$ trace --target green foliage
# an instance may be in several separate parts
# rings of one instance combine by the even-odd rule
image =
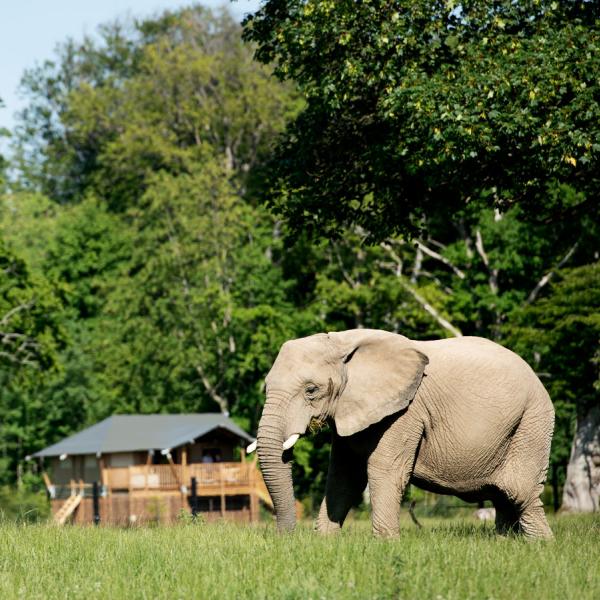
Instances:
[[[275,133],[283,128],[286,117],[296,111],[297,104],[285,87],[272,80],[269,70],[253,62],[249,49],[241,43],[238,26],[228,13],[214,14],[199,6],[173,13],[167,12],[156,20],[136,22],[126,29],[120,23],[100,29],[100,43],[86,37],[82,44],[69,41],[60,48],[57,64],[50,61],[26,74],[22,86],[32,101],[23,113],[20,134],[21,165],[30,184],[38,186],[53,199],[62,202],[78,202],[91,190],[114,210],[123,211],[136,203],[144,192],[153,173],[163,170],[172,174],[193,172],[197,165],[215,158],[221,160],[241,192],[252,184],[249,174],[261,161]]]
[[[0,523],[12,522],[21,523],[32,523],[45,521],[49,515],[50,507],[45,492],[39,493],[32,492],[6,487],[0,487]]]
[[[6,158],[0,153],[0,193],[4,192],[6,185],[7,181],[7,177],[6,172],[8,166],[8,162]],[[0,128],[0,142],[2,138],[10,136],[10,132],[4,128]],[[0,97],[0,109],[3,108],[3,103]]]
[[[30,407],[36,397],[48,406],[43,417],[37,414],[39,432],[25,445],[43,446],[114,412],[230,411],[247,428],[255,430],[262,402],[262,379],[283,340],[314,331],[314,318],[287,300],[291,279],[283,277],[278,263],[284,253],[273,218],[255,205],[259,184],[256,174],[272,140],[299,104],[287,88],[271,78],[268,70],[252,61],[250,50],[241,44],[238,27],[227,13],[215,15],[197,6],[125,27],[120,24],[100,28],[100,41],[69,42],[60,48],[57,60],[28,73],[23,83],[30,97],[19,132],[19,164],[23,174],[15,188],[40,188],[46,195],[21,191],[3,198],[0,225],[5,237],[17,246],[32,270],[58,282],[58,294],[65,306],[67,346],[58,355],[60,370],[19,395],[21,405]]]
[[[271,257],[281,251],[272,236],[273,223],[264,210],[253,207],[239,198],[221,163],[206,163],[196,173],[176,176],[161,174],[155,178],[132,215],[132,234],[136,242],[127,275],[128,283],[119,285],[111,299],[108,311],[119,324],[120,331],[115,352],[119,357],[115,364],[117,385],[125,385],[119,410],[148,412],[168,410],[178,412],[221,409],[228,411],[255,427],[262,396],[261,382],[280,345],[287,339],[311,330],[310,316],[303,317],[286,299],[287,284]]]
[[[593,200],[598,195],[600,146],[600,110],[597,73],[599,64],[598,11],[596,2],[562,3],[548,0],[448,2],[412,1],[323,2],[319,0],[269,0],[245,20],[245,38],[256,43],[258,60],[273,64],[280,78],[294,80],[307,98],[307,107],[290,126],[273,162],[273,206],[286,217],[295,232],[305,229],[338,233],[344,223],[360,224],[377,240],[397,230],[413,232],[420,229],[423,215],[455,216],[471,200],[485,196],[486,204],[506,210],[517,204],[528,219],[554,219],[594,209]],[[576,204],[548,200],[548,189],[566,182],[582,195]]]
[[[54,235],[59,207],[44,195],[38,193],[18,192],[0,195],[0,228],[3,238],[7,244],[13,248],[18,248],[19,255],[31,269],[36,272],[43,271],[49,245]]]
[[[25,261],[13,253],[0,237],[0,390],[0,414],[3,420],[0,429],[0,484],[12,480],[17,473],[19,461],[39,445],[40,431],[43,427],[43,399],[35,396],[32,392],[41,381],[47,381],[56,370],[58,353],[64,344],[63,307],[51,283],[41,275],[30,272]]]

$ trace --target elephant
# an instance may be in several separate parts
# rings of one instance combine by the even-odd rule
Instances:
[[[295,526],[295,506],[291,470],[292,446],[310,425],[330,423],[332,439],[325,495],[315,525],[322,534],[339,532],[351,507],[359,500],[368,482],[371,500],[373,534],[386,537],[399,535],[400,502],[408,482],[433,493],[454,495],[468,502],[491,500],[496,511],[495,525],[498,533],[519,532],[530,538],[552,538],[540,497],[546,475],[554,423],[554,409],[548,393],[529,365],[515,353],[485,338],[463,337],[417,342],[399,334],[373,329],[359,329],[330,333],[321,333],[285,342],[265,380],[266,399],[253,449],[257,448],[264,480],[272,498],[278,530],[292,530]]]

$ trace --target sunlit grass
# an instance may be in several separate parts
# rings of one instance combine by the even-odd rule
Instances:
[[[71,527],[59,528],[47,525],[0,525],[0,598],[51,599],[68,597],[175,599],[312,598],[316,599],[359,598],[422,598],[443,599],[486,598],[517,600],[523,598],[600,599],[600,516],[554,518],[551,523],[557,539],[553,542],[527,542],[519,538],[498,538],[489,526],[469,521],[423,520],[423,530],[404,522],[400,540],[380,540],[371,538],[368,521],[355,521],[339,536],[321,538],[306,524],[292,534],[278,535],[270,525],[246,527],[225,524],[205,525],[188,523],[172,527],[120,529],[115,528]]]

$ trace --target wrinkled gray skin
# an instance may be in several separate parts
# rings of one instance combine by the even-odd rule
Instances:
[[[529,366],[516,354],[486,339],[470,337],[418,342],[399,335],[382,331],[361,329],[313,336],[284,343],[266,381],[266,402],[258,430],[257,445],[263,476],[273,500],[279,529],[291,529],[296,525],[289,450],[282,451],[283,442],[293,434],[304,434],[312,418],[330,421],[333,432],[326,493],[317,522],[318,530],[325,533],[339,531],[352,505],[359,498],[368,481],[371,498],[373,533],[390,537],[398,534],[401,497],[408,482],[431,492],[455,495],[469,502],[490,499],[495,507],[497,532],[519,531],[530,537],[552,537],[539,497],[545,480],[555,414],[547,392]]]

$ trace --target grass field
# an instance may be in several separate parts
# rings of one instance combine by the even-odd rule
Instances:
[[[242,599],[246,598],[285,599],[382,599],[395,598],[418,599],[600,599],[600,515],[551,519],[556,540],[549,543],[495,537],[489,524],[461,521],[424,520],[422,531],[406,522],[399,540],[377,540],[370,536],[368,521],[352,521],[340,536],[324,538],[315,534],[308,526],[301,526],[292,534],[278,535],[270,525],[244,527],[225,524],[207,525],[190,523],[169,527],[120,529],[114,528],[59,528],[48,525],[0,525],[0,599],[108,598],[113,599]]]

